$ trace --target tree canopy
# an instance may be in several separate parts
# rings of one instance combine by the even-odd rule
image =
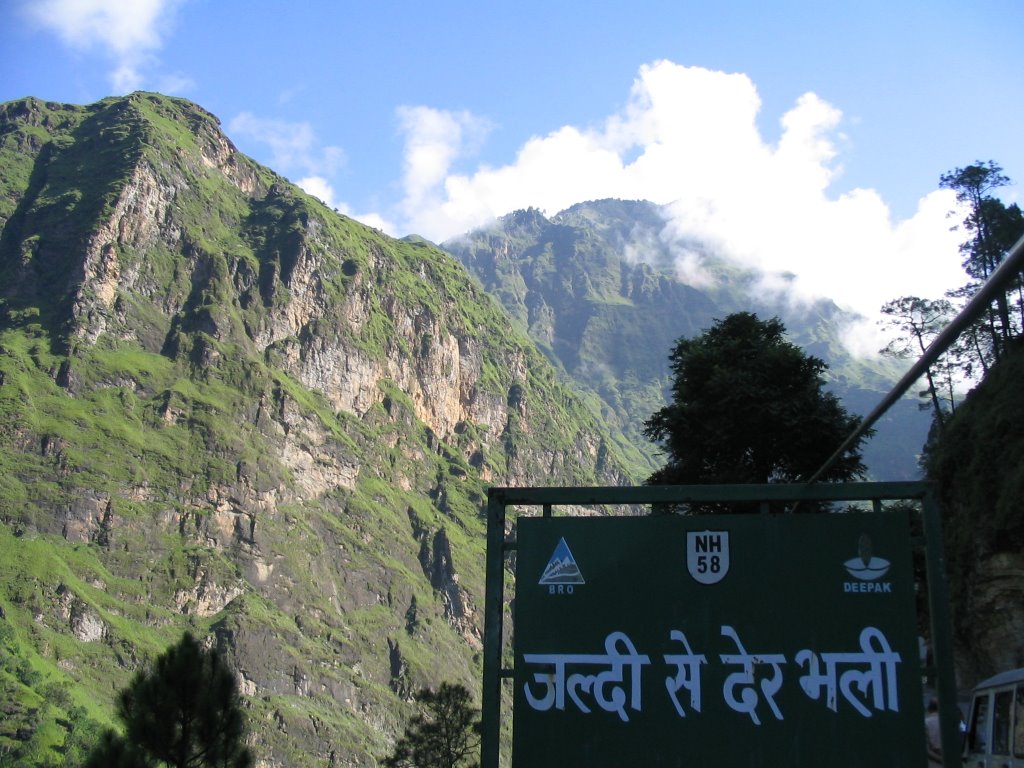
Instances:
[[[940,186],[954,192],[960,209],[950,213],[964,216],[958,226],[966,235],[959,247],[967,280],[966,284],[947,290],[944,299],[934,300],[913,296],[906,296],[891,300],[881,307],[884,318],[881,324],[897,334],[881,352],[886,355],[901,358],[919,356],[962,308],[972,299],[1005,259],[1008,252],[1024,233],[1024,214],[1016,204],[1007,205],[992,195],[994,191],[1012,183],[995,161],[990,160],[955,169],[940,176]],[[1024,333],[1024,275],[1019,273],[994,299],[991,305],[972,322],[926,372],[927,386],[920,394],[931,401],[935,429],[941,431],[961,396],[958,389],[963,383],[984,377],[992,366],[1004,357],[1010,345]]]
[[[471,704],[470,691],[460,684],[442,683],[437,692],[425,687],[415,695],[425,710],[411,719],[403,735],[396,743],[393,752],[380,763],[387,768],[454,768],[477,765],[473,759],[478,747],[480,726],[477,711]]]
[[[881,310],[883,318],[880,324],[899,333],[879,353],[900,360],[922,356],[955,314],[952,303],[946,299],[934,301],[912,296],[904,296],[885,303]],[[926,388],[919,392],[919,396],[928,398],[931,404],[934,422],[940,430],[943,426],[947,413],[955,412],[956,403],[954,363],[950,355],[943,355],[936,364],[925,370]]]
[[[177,768],[247,768],[252,764],[252,757],[244,742],[246,728],[235,676],[215,650],[204,649],[189,633],[185,633],[180,642],[158,657],[150,669],[139,672],[118,698],[117,715],[125,727],[123,736],[108,730],[90,756],[87,768],[113,767],[130,768],[169,766]]]
[[[762,321],[756,314],[741,312],[717,321],[696,338],[679,338],[669,358],[673,374],[672,401],[645,421],[645,434],[664,448],[668,463],[649,478],[647,484],[720,484],[797,482],[807,479],[824,463],[854,429],[858,420],[847,413],[834,395],[824,390],[825,361],[807,354],[786,339],[784,324],[777,318]],[[833,463],[822,479],[840,481],[862,477],[865,470],[859,448],[866,434]]]
[[[968,235],[960,246],[965,271],[970,279],[966,285],[947,294],[952,298],[969,300],[996,270],[1005,257],[1007,252],[1024,233],[1024,215],[1016,204],[1006,205],[991,194],[997,189],[1012,183],[996,163],[989,160],[953,170],[940,176],[940,186],[954,191],[958,202],[964,207],[963,229]],[[983,374],[1004,355],[1010,340],[1020,335],[1024,326],[1024,288],[1018,275],[1017,282],[1006,291],[998,294],[993,305],[958,342],[953,352],[969,377],[978,368]]]

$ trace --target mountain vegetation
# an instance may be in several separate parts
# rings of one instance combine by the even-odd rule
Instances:
[[[799,308],[755,291],[757,276],[736,267],[699,242],[684,241],[672,235],[664,209],[645,201],[599,200],[579,204],[548,218],[535,208],[509,214],[492,225],[443,243],[502,304],[514,320],[577,387],[588,393],[587,404],[599,418],[626,438],[619,447],[645,477],[660,468],[665,458],[644,433],[644,422],[671,399],[672,377],[668,358],[677,341],[698,336],[729,314],[753,311],[763,317],[780,317],[791,340],[805,352],[827,362],[825,385],[852,414],[866,415],[901,376],[906,362],[854,358],[841,340],[841,327],[852,318],[828,300]],[[930,421],[910,398],[899,403],[877,424],[877,437],[862,446],[869,477],[878,480],[917,479],[920,475],[918,458]]]
[[[398,242],[338,214],[236,151],[213,115],[184,100],[140,92],[82,107],[27,99],[0,105],[0,715],[0,765],[77,765],[112,718],[118,693],[186,630],[217,647],[238,675],[257,765],[374,765],[406,721],[414,691],[448,681],[475,688],[481,642],[485,489],[488,485],[621,484],[636,480],[615,441],[544,357],[451,257],[424,242]]]
[[[128,687],[120,693],[117,703],[117,714],[124,727],[124,734],[108,730],[89,756],[87,768],[147,768],[154,765],[175,768],[249,768],[253,761],[251,753],[244,745],[246,725],[239,701],[238,681],[215,648],[205,649],[187,631],[180,641],[158,657],[151,669],[138,672]]]
[[[1024,538],[1024,460],[1024,401],[1021,397],[1021,383],[1024,379],[1024,344],[1019,340],[1008,345],[1004,356],[952,414],[941,434],[935,433],[926,453],[927,478],[935,483],[943,517],[958,664],[964,681],[975,681],[1000,671],[1024,666],[1024,651],[1020,639],[1024,634]]]
[[[1016,204],[1006,205],[992,194],[997,189],[1012,183],[996,163],[990,160],[954,170],[940,176],[940,185],[954,191],[958,202],[967,209],[961,225],[967,236],[960,246],[964,269],[969,279],[966,285],[950,292],[954,297],[967,298],[975,294],[980,286],[994,274],[1008,250],[1024,233],[1024,214]],[[969,374],[976,369],[984,373],[1007,354],[1010,341],[1024,333],[1024,286],[1019,276],[1007,291],[999,293],[994,302],[964,337],[954,351],[960,366]]]
[[[488,486],[637,484],[663,462],[643,434],[643,422],[665,405],[672,381],[669,352],[680,338],[694,337],[737,310],[776,314],[777,307],[748,298],[750,276],[706,255],[715,280],[699,287],[680,273],[679,253],[702,246],[664,239],[665,217],[649,202],[603,201],[580,204],[549,219],[534,209],[518,212],[441,249],[417,237],[398,241],[338,214],[236,150],[212,114],[182,99],[139,92],[81,107],[28,98],[0,105],[0,766],[82,766],[114,721],[121,693],[150,672],[186,632],[237,674],[240,706],[250,729],[246,744],[258,766],[373,766],[384,755],[403,755],[402,729],[432,700],[422,691],[476,690],[480,664],[485,499]],[[829,363],[829,388],[851,412],[864,413],[893,382],[894,364],[856,361],[841,350],[838,308],[825,302],[783,319],[800,349]],[[864,462],[894,480],[913,475],[924,434],[914,402],[889,417],[893,431],[867,445]],[[1012,363],[1007,353],[989,379]]]
[[[1003,272],[1000,285],[987,305],[978,306],[976,317],[926,372],[926,388],[919,393],[931,406],[932,426],[924,457],[927,479],[935,485],[944,519],[946,556],[951,590],[958,670],[966,685],[998,672],[1024,665],[1024,652],[1019,641],[1024,627],[1024,587],[1019,576],[1024,570],[1024,520],[1019,499],[1024,488],[1024,443],[1024,411],[1019,400],[1024,361],[1024,272]],[[1003,264],[1010,250],[1024,237],[1024,215],[1016,204],[1005,205],[993,192],[1011,182],[991,159],[941,174],[940,186],[953,190],[961,207],[963,240],[960,249],[968,282],[937,299],[906,296],[889,302],[882,308],[897,336],[884,352],[900,358],[920,355],[955,315],[964,309]],[[965,380],[978,384],[964,399],[959,391]]]
[[[424,689],[416,697],[425,711],[413,717],[391,753],[381,764],[386,768],[455,768],[478,765],[480,720],[479,711],[472,707],[472,694],[464,686],[442,683],[438,690]]]
[[[940,176],[940,186],[954,191],[964,217],[959,227],[965,236],[960,246],[967,283],[949,290],[939,299],[904,295],[883,305],[888,327],[897,335],[882,353],[897,358],[920,355],[956,314],[967,305],[1000,266],[1009,250],[1024,234],[1024,214],[1017,204],[1006,205],[994,195],[995,190],[1012,183],[994,161],[989,160],[953,170]],[[957,409],[959,382],[977,380],[985,376],[993,365],[1009,354],[1009,347],[1024,334],[1024,277],[1018,273],[926,372],[927,387],[919,394],[930,403],[934,426],[941,431],[949,415]]]

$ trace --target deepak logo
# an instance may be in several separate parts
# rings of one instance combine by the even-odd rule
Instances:
[[[844,566],[851,575],[863,581],[873,581],[885,575],[891,566],[889,561],[873,555],[871,539],[865,534],[860,537],[858,544],[858,557],[845,561]]]
[[[870,537],[863,533],[858,540],[858,556],[844,562],[844,566],[849,574],[859,580],[858,582],[844,582],[844,592],[877,592],[892,593],[892,583],[879,581],[888,571],[891,565],[890,561],[874,555]]]

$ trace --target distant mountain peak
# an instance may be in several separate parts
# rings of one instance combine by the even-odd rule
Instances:
[[[515,232],[538,231],[551,223],[540,209],[531,207],[529,208],[516,210],[499,218],[500,225],[507,232]]]
[[[798,309],[751,291],[757,275],[718,257],[700,242],[679,243],[669,236],[664,208],[647,201],[605,199],[580,202],[546,219],[534,208],[503,217],[503,237],[487,227],[442,244],[457,256],[545,351],[594,396],[590,401],[601,418],[622,430],[651,467],[659,463],[654,448],[642,433],[643,422],[668,399],[668,356],[677,338],[696,336],[716,320],[736,311],[754,311],[765,317],[781,316],[793,341],[830,364],[833,385],[852,413],[867,413],[902,373],[886,361],[862,361],[851,356],[839,338],[845,315],[834,303],[823,299],[810,308]],[[927,432],[927,417],[917,412],[915,403],[906,403],[903,432],[890,436],[891,452],[881,440],[867,446],[866,458],[883,472],[899,471],[896,480],[917,476],[916,456]]]

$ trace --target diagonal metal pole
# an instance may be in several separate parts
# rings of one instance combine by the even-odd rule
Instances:
[[[999,292],[1005,290],[1005,286],[1024,269],[1024,236],[1010,250],[1006,258],[961,311],[927,348],[921,357],[874,409],[864,418],[839,447],[809,479],[808,483],[813,484],[896,402],[900,399],[915,382],[920,379],[957,338],[992,302]]]
[[[949,601],[942,542],[941,516],[933,492],[929,491],[923,503],[923,512],[927,550],[926,564],[932,647],[938,675],[940,729],[944,766],[950,767],[958,764],[960,747],[958,735],[959,712],[956,706],[956,685],[952,661],[953,655]],[[1010,282],[1024,270],[1024,236],[1012,246],[1003,262],[962,310],[927,348],[922,356],[814,474],[807,483],[812,485],[927,371],[969,325],[989,307],[999,292],[1005,291]]]

